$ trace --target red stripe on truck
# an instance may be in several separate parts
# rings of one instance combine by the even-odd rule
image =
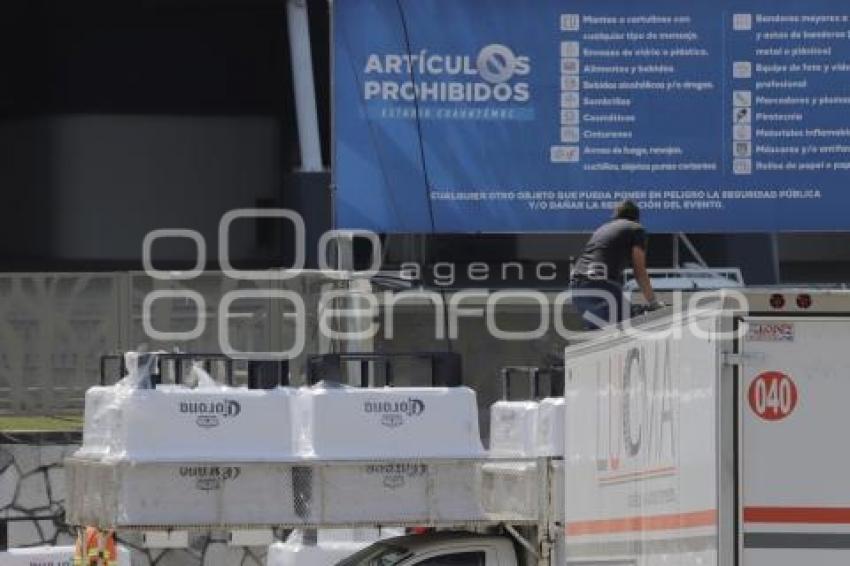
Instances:
[[[717,509],[706,510],[686,513],[658,515],[637,516],[622,518],[573,522],[566,525],[566,534],[573,536],[638,532],[675,530],[689,528],[716,526],[717,518]]]
[[[814,524],[850,524],[850,508],[824,507],[745,507],[743,514],[744,522],[761,523],[791,523]]]

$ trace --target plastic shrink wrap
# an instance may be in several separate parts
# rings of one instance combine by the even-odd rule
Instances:
[[[566,403],[564,398],[545,398],[539,404],[536,439],[537,443],[535,455],[545,457],[563,457],[565,453],[565,435]]]
[[[321,493],[324,520],[338,524],[353,522],[375,522],[432,524],[439,522],[479,519],[484,517],[480,493],[480,462],[473,461],[441,462],[427,461],[388,461],[340,466],[328,466],[322,470]]]
[[[538,518],[541,478],[538,463],[534,461],[513,462],[509,461],[500,461],[487,463],[482,465],[482,494],[484,511],[491,519],[524,517],[532,520]]]
[[[131,373],[115,386],[91,388],[86,394],[83,444],[75,457],[138,462],[189,461],[279,461],[294,458],[294,441],[291,415],[296,393],[293,389],[254,390],[216,385],[199,367],[192,368],[199,385],[193,388],[176,385],[149,388],[149,368],[138,362],[138,357],[128,352],[126,364]]]
[[[296,524],[304,522],[295,494],[299,487],[293,484],[293,466],[273,463],[191,464],[136,464],[125,462],[99,462],[72,458],[66,461],[66,476],[69,498],[69,518],[72,523],[98,526],[151,527],[182,525],[214,526],[219,525],[247,525]]]
[[[378,521],[423,524],[488,520],[491,513],[535,519],[538,474],[534,462],[488,462],[480,440],[475,392],[467,388],[402,388],[360,389],[340,386],[293,389],[255,390],[220,387],[197,369],[198,387],[160,386],[152,390],[143,360],[128,354],[129,376],[111,388],[94,388],[88,392],[83,447],[66,464],[70,520],[75,524],[144,527],[255,525],[369,524]],[[493,410],[493,454],[499,457],[532,458],[539,410],[537,403],[497,403]]]
[[[497,457],[535,457],[537,448],[537,431],[539,403],[530,401],[499,401],[492,405],[490,411],[490,455]]]

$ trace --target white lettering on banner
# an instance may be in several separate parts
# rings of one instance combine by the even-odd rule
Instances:
[[[529,56],[516,55],[510,47],[500,44],[491,44],[482,48],[477,55],[431,54],[426,49],[414,54],[369,54],[364,69],[363,96],[366,101],[405,102],[444,102],[459,103],[474,102],[527,103],[531,96],[529,83],[515,78],[531,75],[531,64]]]

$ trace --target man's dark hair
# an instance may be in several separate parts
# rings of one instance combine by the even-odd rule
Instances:
[[[613,217],[616,219],[624,219],[638,222],[640,218],[640,209],[634,201],[628,199],[622,201],[615,206]]]

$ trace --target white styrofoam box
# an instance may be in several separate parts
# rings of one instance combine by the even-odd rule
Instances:
[[[292,458],[294,451],[291,420],[292,405],[296,393],[290,389],[258,390],[224,387],[189,390],[181,387],[160,387],[154,390],[137,390],[125,404],[124,433],[127,457],[138,460],[163,460],[170,459],[188,461],[203,459],[228,460],[266,460]]]
[[[273,544],[268,547],[266,566],[334,566],[340,561],[369,546],[372,542],[330,542],[324,543],[320,542],[314,546],[305,545],[300,543],[291,543],[287,542]]]
[[[495,462],[484,464],[482,468],[482,497],[484,509],[489,519],[498,520],[504,517],[513,518],[521,517],[531,520],[538,518],[539,500],[540,475],[536,462],[521,462]]]
[[[537,439],[536,456],[564,457],[565,452],[565,433],[566,403],[564,398],[545,398],[539,404],[537,428]]]
[[[15,548],[0,553],[0,564],[7,566],[73,566],[74,546],[39,546],[41,547]],[[128,548],[118,545],[118,566],[130,566],[130,554]]]
[[[326,459],[333,459],[454,458],[479,457],[484,454],[479,431],[475,392],[468,387],[453,388],[394,388],[364,389],[344,388],[334,389],[318,388],[302,389],[299,401],[300,449],[304,456]]]
[[[75,456],[64,460],[64,471],[66,486],[65,490],[66,496],[65,506],[69,524],[100,526],[108,526],[101,518],[111,512],[115,506],[114,501],[115,479],[114,467],[100,464],[100,460],[92,460]]]
[[[485,516],[482,502],[481,487],[481,462],[469,463],[459,462],[455,464],[440,464],[433,466],[432,492],[433,504],[433,518],[437,521],[443,521],[477,519]]]
[[[128,389],[120,388],[96,388],[88,395],[84,429],[88,432],[78,456],[102,456],[139,462],[150,461],[262,461],[291,459],[295,455],[291,415],[296,393],[293,389],[255,390],[227,387],[192,389],[179,386],[162,386],[152,390]],[[108,450],[103,450],[104,436],[109,437]]]
[[[500,401],[493,404],[490,411],[490,455],[501,457],[535,457],[537,446],[537,431],[539,403],[530,401]]]
[[[386,462],[328,466],[321,469],[319,478],[322,520],[333,523],[423,522],[457,520],[475,520],[483,518],[483,511],[481,507],[479,463],[474,461],[442,462],[391,462]]]
[[[74,523],[107,526],[175,526],[198,525],[264,525],[302,522],[297,513],[291,472],[292,466],[282,464],[260,463],[246,464],[242,463],[218,464],[130,463],[123,461],[95,461],[71,458],[65,461],[68,480],[68,515]]]
[[[154,523],[162,515],[174,517],[174,523],[180,523],[177,519],[184,511],[167,494],[155,495],[150,493],[155,486],[170,480],[173,493],[180,493],[187,506],[197,506],[186,517],[188,523],[201,524],[265,524],[297,522],[289,467],[271,465],[255,464],[244,466],[172,466],[160,473],[162,480],[153,475],[147,478],[147,486],[141,481],[134,482],[139,488],[126,494],[121,510],[128,519],[135,515]],[[172,510],[169,515],[159,510],[167,506]],[[214,519],[205,521],[204,516]]]
[[[480,460],[443,461],[426,463],[398,462],[367,463],[363,462],[336,463],[332,465],[298,466],[287,464],[255,463],[214,464],[135,463],[70,458],[66,462],[66,477],[68,484],[67,512],[71,523],[104,526],[171,526],[303,524],[307,523],[366,524],[395,521],[421,523],[453,520],[474,521],[484,518],[480,492]]]

